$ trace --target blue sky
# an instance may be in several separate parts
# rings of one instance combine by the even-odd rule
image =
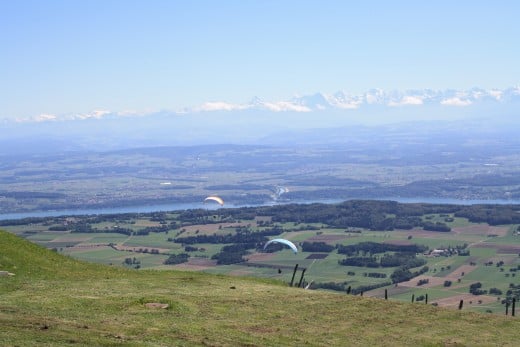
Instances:
[[[33,115],[84,112],[100,109],[116,111],[133,110],[141,111],[190,107],[209,101],[246,102],[254,96],[269,100],[288,99],[297,94],[330,93],[340,90],[357,93],[373,88],[406,90],[428,88],[436,89],[503,88],[520,84],[520,2],[516,1],[274,1],[267,0],[205,1],[127,1],[96,0],[30,1],[0,1],[0,118],[28,117]]]

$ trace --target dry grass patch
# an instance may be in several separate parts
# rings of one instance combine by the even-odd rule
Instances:
[[[175,265],[174,267],[179,270],[183,270],[202,271],[217,266],[217,262],[218,261],[205,258],[200,258],[190,257],[188,261],[188,262],[183,263]]]

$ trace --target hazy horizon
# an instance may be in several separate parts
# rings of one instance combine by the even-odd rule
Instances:
[[[161,112],[246,111],[254,104],[277,114],[280,123],[293,121],[291,112],[308,113],[313,108],[299,100],[305,96],[317,109],[323,96],[354,123],[362,123],[354,111],[371,100],[362,97],[371,91],[382,90],[391,97],[382,112],[392,112],[392,122],[413,120],[412,112],[417,119],[433,119],[429,114],[422,115],[428,96],[413,94],[417,91],[453,93],[436,101],[442,106],[436,113],[447,112],[446,119],[459,118],[477,103],[466,95],[476,88],[490,92],[490,97],[498,101],[500,92],[520,85],[520,50],[516,44],[520,29],[516,16],[520,7],[516,1],[495,2],[469,1],[424,3],[375,1],[359,3],[339,1],[198,1],[194,2],[150,1],[97,1],[80,2],[25,0],[0,4],[0,40],[3,50],[0,60],[0,122],[90,117],[146,115]],[[500,113],[509,111],[508,107],[501,107]],[[237,115],[248,120],[246,112]]]

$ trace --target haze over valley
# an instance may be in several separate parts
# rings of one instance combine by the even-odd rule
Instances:
[[[231,205],[268,204],[284,202],[337,201],[352,199],[412,199],[416,201],[477,202],[513,202],[520,199],[519,162],[520,145],[514,116],[493,114],[464,120],[465,114],[456,106],[462,117],[457,120],[428,120],[380,124],[354,124],[348,119],[339,120],[353,112],[362,119],[365,114],[360,110],[315,110],[311,112],[235,111],[209,111],[190,114],[157,114],[138,117],[109,116],[89,119],[53,120],[4,124],[6,136],[1,140],[0,213],[134,206],[186,203],[200,203],[207,194],[222,194]],[[516,100],[512,97],[507,103],[512,111],[516,106]],[[417,111],[432,112],[428,105],[420,105]],[[328,118],[338,119],[338,126],[332,128]],[[481,105],[474,107],[473,112],[483,112]],[[491,105],[495,107],[505,106],[495,100]],[[386,114],[392,111],[392,107],[384,106]]]
[[[0,1],[0,344],[8,346],[120,345],[131,346],[517,346],[520,323],[516,314],[520,296],[520,187],[520,1],[349,1],[241,0],[211,1],[129,0],[48,1]]]

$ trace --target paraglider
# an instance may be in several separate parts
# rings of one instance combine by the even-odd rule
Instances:
[[[275,200],[279,199],[282,195],[290,191],[289,190],[289,189],[285,187],[277,186],[275,187],[274,188],[274,193],[270,196]]]
[[[224,204],[224,203],[223,199],[217,196],[208,196],[208,197],[204,199],[204,203],[208,202],[209,201],[214,201],[221,205],[222,207]]]
[[[298,252],[297,247],[291,241],[284,239],[272,239],[265,244],[263,249],[265,250],[269,244],[274,243],[280,243],[290,247],[295,254]]]

